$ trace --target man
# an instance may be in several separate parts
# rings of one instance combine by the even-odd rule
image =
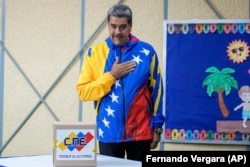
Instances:
[[[101,154],[113,156],[122,158],[126,155],[128,159],[137,160],[142,161],[144,153],[157,147],[162,132],[162,128],[164,121],[164,117],[162,113],[162,95],[163,91],[161,73],[158,60],[157,55],[153,47],[149,44],[140,40],[131,34],[132,26],[132,11],[128,6],[120,4],[110,8],[107,15],[109,36],[106,40],[97,44],[90,48],[85,56],[82,68],[77,85],[77,91],[81,100],[86,101],[93,100],[95,109],[97,114],[96,118],[97,130],[97,138],[99,142],[99,149]]]

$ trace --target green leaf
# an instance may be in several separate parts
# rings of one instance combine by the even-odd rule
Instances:
[[[210,73],[219,73],[220,71],[219,72],[218,68],[212,66],[212,67],[207,68],[205,71],[205,72]]]

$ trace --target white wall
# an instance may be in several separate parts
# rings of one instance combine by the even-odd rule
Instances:
[[[20,1],[12,0],[8,0],[6,6],[6,33],[5,46],[23,70],[39,93],[42,97],[48,91],[52,84],[67,65],[80,48],[80,0],[24,0]],[[23,127],[4,150],[2,156],[39,154],[47,154],[52,152],[52,125],[55,120],[42,102],[39,106],[40,99],[24,79],[7,55],[5,57],[5,76],[4,99],[4,115],[3,138],[3,144],[7,141],[16,129],[33,109],[34,113]],[[75,64],[48,95],[45,100],[50,107],[61,121],[78,121],[78,99],[75,88],[79,71],[79,61]],[[37,110],[33,108],[37,106]]]

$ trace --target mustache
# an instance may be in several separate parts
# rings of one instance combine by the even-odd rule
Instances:
[[[113,35],[113,37],[122,38],[124,36],[121,34],[117,34]]]

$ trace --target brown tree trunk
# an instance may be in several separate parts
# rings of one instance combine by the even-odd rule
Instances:
[[[223,116],[226,117],[229,115],[229,112],[224,102],[223,95],[224,89],[223,89],[219,92],[218,97],[219,107]]]

